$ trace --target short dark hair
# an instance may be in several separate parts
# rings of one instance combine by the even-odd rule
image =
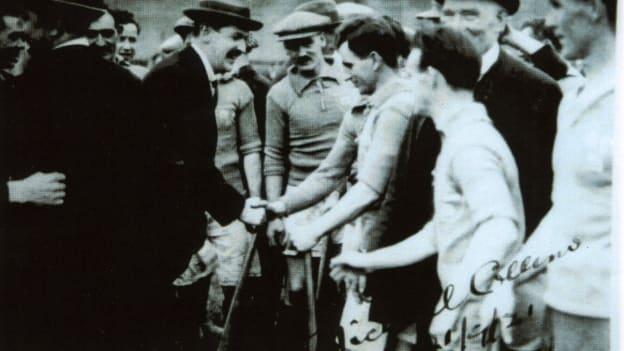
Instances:
[[[480,55],[465,34],[447,27],[440,26],[432,30],[423,33],[421,37],[422,49],[420,68],[424,69],[428,67],[432,67],[439,71],[444,77],[449,85],[455,88],[459,88],[472,90],[476,84],[480,75],[481,61]]]
[[[339,46],[347,41],[349,49],[361,58],[368,56],[372,52],[377,52],[388,66],[394,68],[398,68],[398,57],[404,55],[407,51],[409,54],[409,43],[404,32],[400,26],[397,27],[389,21],[382,17],[372,16],[357,16],[343,23],[338,29],[338,40],[337,45]]]
[[[115,9],[110,11],[115,20],[115,25],[120,35],[123,30],[123,26],[129,24],[134,24],[137,28],[137,33],[140,34],[141,28],[139,24],[135,19],[134,14],[126,10]]]
[[[383,17],[390,25],[394,32],[397,49],[399,56],[406,58],[410,55],[410,49],[412,45],[408,36],[405,32],[401,23],[397,20],[389,16],[385,15]]]

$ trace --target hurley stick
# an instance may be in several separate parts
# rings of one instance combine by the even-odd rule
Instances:
[[[231,333],[234,316],[236,315],[240,302],[240,297],[249,273],[256,245],[257,234],[253,234],[244,261],[243,269],[240,276],[239,282],[236,288],[230,305],[228,311],[225,323],[217,351],[229,351],[231,346],[232,337]]]
[[[317,325],[315,303],[316,303],[314,285],[312,261],[312,257],[309,251],[305,253],[305,267],[306,289],[307,293],[308,315],[308,351],[317,351],[317,344],[318,340],[317,335]]]

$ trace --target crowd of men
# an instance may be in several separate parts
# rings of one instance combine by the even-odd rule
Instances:
[[[0,3],[0,37],[1,209],[0,350],[126,351],[221,350],[313,351],[356,350],[609,350],[611,283],[611,197],[614,100],[616,0],[550,0],[550,13],[518,30],[509,23],[522,4],[517,0],[434,0],[429,11],[413,14],[418,27],[411,29],[379,10],[359,4],[312,0],[299,5],[272,27],[275,39],[283,44],[289,65],[280,72],[261,74],[247,56],[259,45],[251,34],[267,25],[253,18],[248,2],[229,0],[202,0],[184,11],[151,67],[140,65],[135,53],[142,27],[128,11],[111,9],[101,0],[25,0]],[[223,327],[206,322],[207,300],[222,293]],[[222,291],[210,290],[215,275]]]

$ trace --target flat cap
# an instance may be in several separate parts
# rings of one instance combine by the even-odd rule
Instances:
[[[332,23],[330,17],[319,15],[315,13],[303,11],[297,11],[287,16],[275,25],[273,33],[278,36],[278,41],[283,41],[304,38],[312,36],[318,33],[337,26],[337,23]]]
[[[331,21],[335,23],[340,22],[340,17],[338,13],[336,2],[333,0],[314,0],[303,3],[294,9],[295,12],[299,11],[303,11],[310,12],[329,17]]]
[[[183,38],[191,32],[192,32],[194,25],[194,21],[188,17],[187,16],[183,16],[177,20],[174,26],[174,31]]]
[[[375,11],[370,7],[356,3],[350,2],[345,2],[337,5],[337,10],[339,15],[342,20],[358,16],[366,16],[375,15]]]

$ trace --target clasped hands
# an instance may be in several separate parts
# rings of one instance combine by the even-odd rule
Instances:
[[[267,233],[269,244],[274,247],[280,246],[288,248],[293,248],[300,252],[305,252],[311,250],[321,238],[323,234],[311,227],[290,228],[286,231],[283,218],[287,213],[287,209],[285,203],[280,200],[269,202],[256,197],[247,199],[243,212],[240,219],[247,224],[257,226],[263,224],[267,221],[267,214],[270,219],[268,222]]]

